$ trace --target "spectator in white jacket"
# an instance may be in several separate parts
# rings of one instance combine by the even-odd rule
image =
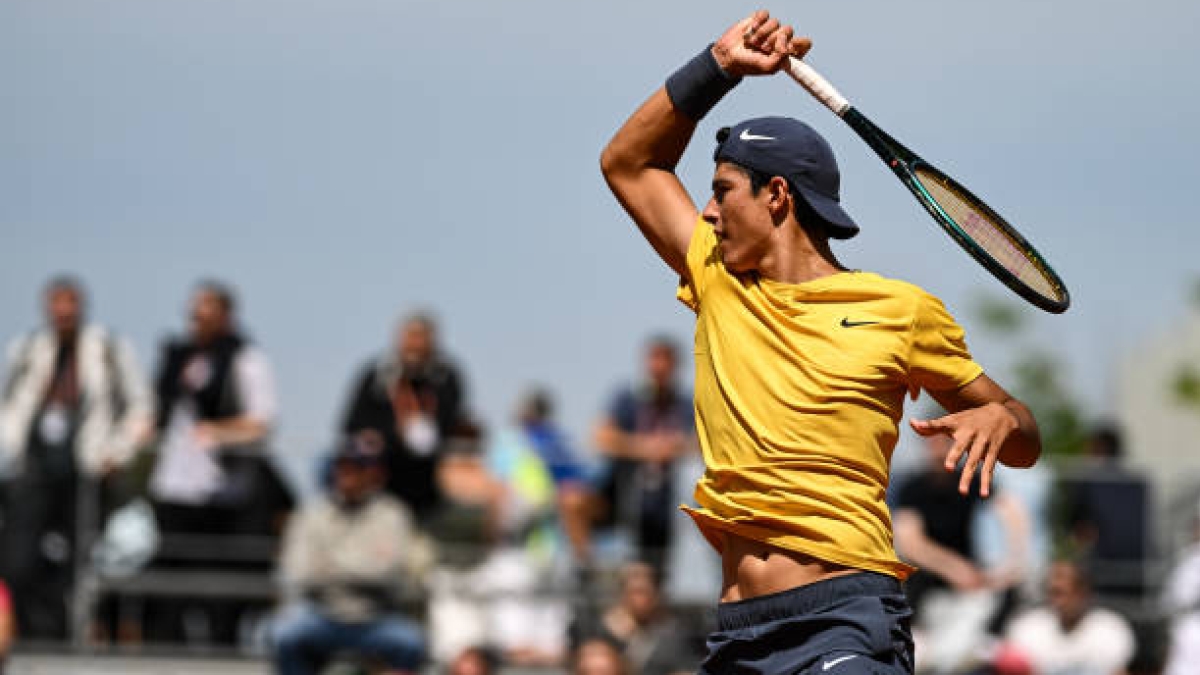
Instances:
[[[13,592],[18,628],[23,637],[62,638],[66,629],[66,602],[77,530],[77,501],[81,479],[103,479],[128,462],[151,435],[153,407],[149,386],[129,344],[101,326],[85,322],[86,293],[80,281],[65,276],[52,279],[43,292],[46,326],[15,339],[9,346],[0,399],[0,455],[6,468],[4,536],[0,552],[1,571]],[[92,515],[95,504],[78,512]]]
[[[1080,565],[1067,561],[1057,561],[1050,567],[1046,584],[1047,605],[1033,609],[1015,618],[1005,632],[1006,645],[1002,648],[1006,663],[996,670],[1002,675],[1013,673],[1032,673],[1036,675],[1122,675],[1133,656],[1136,644],[1132,628],[1126,619],[1112,610],[1096,606],[1093,602],[1090,582]]]

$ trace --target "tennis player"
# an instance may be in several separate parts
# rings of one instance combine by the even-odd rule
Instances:
[[[905,395],[927,391],[952,414],[911,424],[920,435],[945,434],[954,439],[945,469],[962,466],[959,489],[988,495],[996,462],[1015,467],[1031,466],[1041,453],[1038,431],[1030,411],[989,378],[970,357],[962,331],[936,298],[913,285],[846,268],[834,257],[829,239],[850,239],[860,228],[839,205],[839,172],[830,147],[815,131],[797,120],[773,117],[748,120],[718,133],[711,196],[700,214],[674,172],[699,120],[745,76],[775,74],[788,55],[803,56],[812,44],[762,10],[739,22],[675,73],[626,121],[602,154],[602,169],[611,189],[662,259],[681,276],[678,297],[695,312],[695,422],[707,468],[695,491],[696,508],[686,509],[722,558],[724,576],[717,632],[711,635],[702,673],[846,675],[912,673],[908,607],[899,583],[913,571],[894,552],[890,519],[884,498]]]

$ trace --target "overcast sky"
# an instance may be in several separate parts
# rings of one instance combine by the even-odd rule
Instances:
[[[690,345],[691,315],[673,299],[674,282],[608,194],[596,168],[599,151],[618,125],[671,71],[757,5],[726,1],[499,2],[244,0],[233,2],[146,0],[6,0],[0,4],[0,337],[8,338],[38,323],[37,291],[50,273],[79,273],[93,290],[93,316],[129,335],[148,367],[162,336],[181,329],[188,290],[201,276],[227,279],[241,291],[248,330],[274,360],[282,390],[281,452],[305,458],[330,438],[352,371],[386,343],[398,315],[430,307],[442,318],[446,342],[468,373],[474,408],[492,425],[505,423],[515,397],[529,382],[547,382],[560,396],[564,420],[578,440],[615,386],[635,373],[644,336],[665,330]],[[1198,150],[1200,3],[1077,0],[786,3],[775,7],[816,41],[809,60],[879,125],[982,195],[1039,246],[1068,283],[1076,304],[1064,317],[1036,316],[1033,340],[1071,359],[1073,388],[1095,414],[1113,412],[1116,362],[1179,320],[1198,267],[1200,231],[1192,221]],[[808,120],[829,138],[842,163],[844,205],[863,226],[862,236],[835,249],[845,264],[915,281],[941,296],[972,332],[969,305],[980,292],[1007,293],[946,239],[854,134],[785,77],[745,82],[704,121],[680,172],[698,200],[707,198],[713,130],[748,116],[783,113]],[[1006,346],[977,338],[971,342],[984,367],[1002,371]]]

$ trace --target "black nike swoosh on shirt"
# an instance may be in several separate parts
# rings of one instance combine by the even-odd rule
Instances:
[[[880,323],[877,321],[851,321],[845,316],[840,323],[841,326],[847,328],[870,325],[874,325]]]

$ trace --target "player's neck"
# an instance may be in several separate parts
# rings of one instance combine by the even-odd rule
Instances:
[[[797,224],[789,222],[782,225],[775,245],[758,266],[759,273],[765,278],[786,283],[803,283],[841,272],[847,270],[836,258],[831,249],[827,238],[813,238]]]

